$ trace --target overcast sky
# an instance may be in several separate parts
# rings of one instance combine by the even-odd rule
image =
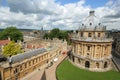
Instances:
[[[95,11],[95,15],[103,22],[103,24],[107,26],[107,29],[119,29],[120,31],[120,0],[0,0],[0,28],[5,28],[11,26],[16,26],[17,28],[28,29],[41,29],[42,25],[44,29],[51,29],[55,28],[66,29],[78,29],[78,27],[80,27],[82,19],[83,21],[88,15],[90,10],[94,10]]]

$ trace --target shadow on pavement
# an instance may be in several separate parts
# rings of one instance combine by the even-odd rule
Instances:
[[[46,80],[46,78],[45,69],[44,72],[40,80]]]

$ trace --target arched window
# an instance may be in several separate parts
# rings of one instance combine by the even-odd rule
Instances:
[[[78,62],[80,65],[81,62],[79,58],[78,57]]]
[[[72,59],[74,63],[74,56],[72,56]]]
[[[88,68],[90,67],[90,62],[88,61],[85,62],[85,67]]]

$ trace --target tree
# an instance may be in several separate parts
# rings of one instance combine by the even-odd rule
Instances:
[[[44,36],[44,40],[46,37],[46,39],[50,38],[51,39],[56,38],[65,40],[64,39],[68,40],[67,39],[68,35],[68,31],[64,31],[60,30],[57,28],[56,28],[52,30],[51,31],[48,35],[47,32]]]
[[[47,33],[45,33],[43,38],[45,39],[49,39],[47,38],[49,37]]]
[[[12,41],[11,42],[4,46],[3,49],[3,55],[7,57],[18,54],[18,53],[22,53],[23,51],[21,49],[21,45],[18,44]]]
[[[52,30],[49,35],[50,39],[56,38],[60,38],[59,37],[60,30],[57,28],[56,28]]]
[[[9,36],[10,38],[10,39],[16,42],[18,40],[23,40],[23,34],[20,32],[22,31],[20,31],[15,27],[9,27],[7,28],[0,33],[0,38],[1,40],[8,39]]]

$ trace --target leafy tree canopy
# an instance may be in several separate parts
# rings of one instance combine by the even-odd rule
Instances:
[[[9,27],[7,28],[0,33],[0,38],[1,40],[8,39],[9,36],[10,38],[10,39],[16,42],[18,40],[23,40],[23,34],[20,32],[22,31],[20,31],[15,27]]]
[[[18,53],[22,53],[23,51],[21,49],[21,45],[18,44],[12,41],[11,42],[4,46],[3,49],[3,55],[7,57],[18,54]]]
[[[46,33],[44,36],[44,38],[49,39],[47,38],[54,39],[52,38],[64,39],[62,40],[66,39],[67,41],[68,33],[69,32],[60,30],[57,28],[53,28],[55,29],[52,29],[50,33]]]

